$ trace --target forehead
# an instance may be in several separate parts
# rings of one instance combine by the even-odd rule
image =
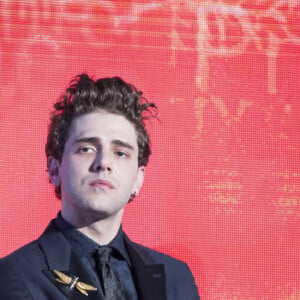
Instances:
[[[78,117],[74,119],[71,125],[69,133],[69,139],[77,139],[85,137],[94,137],[99,138],[99,140],[107,141],[115,139],[119,139],[126,142],[131,143],[135,147],[137,147],[137,136],[135,128],[133,124],[127,120],[124,116],[107,112],[102,110],[83,115]]]

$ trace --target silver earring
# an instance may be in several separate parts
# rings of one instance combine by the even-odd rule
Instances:
[[[131,202],[137,195],[136,191],[135,193],[134,191],[130,196],[129,201],[127,202]]]

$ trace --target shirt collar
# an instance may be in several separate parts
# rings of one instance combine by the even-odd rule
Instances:
[[[79,231],[73,226],[64,219],[63,218],[60,212],[55,220],[55,224],[59,231],[61,231],[64,236],[69,242],[72,248],[76,254],[80,257],[87,255],[95,251],[100,245]],[[131,265],[131,261],[127,252],[124,240],[124,233],[121,225],[117,234],[114,238],[109,244],[113,249],[117,250],[118,253],[126,260],[129,265]]]

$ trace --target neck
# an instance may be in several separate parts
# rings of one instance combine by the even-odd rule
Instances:
[[[118,232],[120,227],[120,223],[116,226],[111,226],[109,223],[103,224],[104,223],[99,221],[99,222],[91,224],[88,226],[78,228],[79,231],[89,237],[89,238],[93,240],[100,245],[106,245],[108,244],[114,239]]]
[[[82,233],[90,238],[100,245],[106,245],[114,239],[118,232],[121,225],[121,221],[123,212],[123,210],[119,211],[116,215],[111,216],[107,218],[91,218],[91,216],[85,216],[81,214],[80,217],[71,216],[66,213],[62,209],[62,217],[69,223],[76,228]]]

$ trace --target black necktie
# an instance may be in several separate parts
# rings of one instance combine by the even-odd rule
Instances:
[[[98,262],[97,266],[99,273],[100,278],[101,276],[103,287],[104,295],[106,300],[125,300],[125,297],[121,282],[119,280],[113,270],[111,264],[112,248],[107,246],[101,246],[103,247],[99,247],[97,252],[98,256]]]

